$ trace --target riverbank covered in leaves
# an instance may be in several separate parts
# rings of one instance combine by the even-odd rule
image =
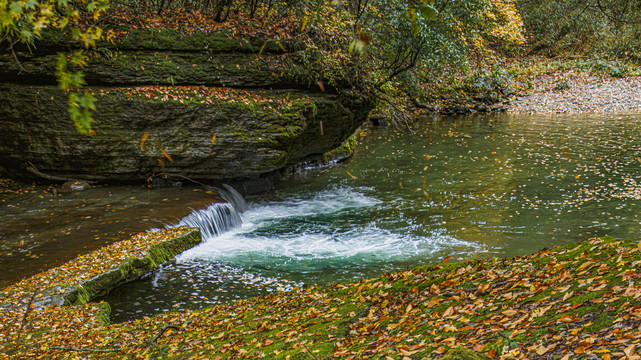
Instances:
[[[639,111],[641,107],[641,77],[637,76],[621,77],[602,76],[571,70],[540,76],[532,81],[532,90],[528,93],[524,93],[510,101],[507,111],[518,113],[546,114],[563,113],[625,112]]]
[[[35,275],[0,290],[0,355],[4,354],[10,358],[30,357],[34,354],[31,349],[33,338],[38,339],[42,331],[57,333],[73,332],[82,329],[98,328],[102,325],[109,323],[109,305],[105,303],[88,303],[93,299],[106,293],[122,283],[136,279],[154,269],[183,251],[200,243],[201,239],[199,229],[180,227],[138,234],[126,240],[115,243],[87,254],[81,255],[63,265]]]
[[[638,300],[641,296],[638,267],[641,262],[641,244],[636,240],[621,240],[607,237],[542,251],[531,256],[448,264],[446,257],[441,264],[392,273],[355,283],[298,289],[292,292],[245,300],[196,311],[185,310],[119,324],[106,325],[88,316],[96,305],[35,307],[31,302],[28,307],[10,312],[3,310],[0,337],[1,354],[8,358],[88,358],[327,359],[446,359],[451,348],[466,348],[469,358],[518,359],[639,359],[641,310]],[[21,285],[29,298],[31,279],[6,289],[18,292]]]
[[[426,95],[420,99],[405,99],[405,103],[413,103],[412,109],[407,110],[416,116],[437,114],[444,115],[497,112],[544,114],[636,112],[641,108],[641,68],[636,64],[620,61],[609,61],[594,59],[574,59],[570,58],[552,59],[533,56],[520,58],[498,57],[490,57],[483,60],[472,69],[445,74],[440,78],[434,80],[425,87]]]

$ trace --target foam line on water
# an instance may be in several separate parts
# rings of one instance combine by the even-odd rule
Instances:
[[[339,187],[321,191],[309,198],[299,197],[292,198],[282,201],[265,204],[254,204],[242,215],[247,222],[254,223],[266,221],[274,219],[296,216],[305,216],[314,214],[333,213],[341,210],[370,207],[380,203],[380,200],[365,195],[359,192],[348,188]]]

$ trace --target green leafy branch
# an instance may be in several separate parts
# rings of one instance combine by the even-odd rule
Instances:
[[[101,16],[109,7],[109,0],[80,0],[72,2],[68,0],[0,0],[0,44],[7,43],[9,48],[22,73],[27,71],[20,63],[15,50],[15,45],[22,44],[30,48],[34,47],[36,41],[40,39],[43,31],[49,28],[65,30],[71,40],[81,45],[85,50],[95,46],[97,41],[104,38],[109,39],[112,35],[96,25]],[[96,134],[91,129],[91,125],[94,121],[91,115],[95,108],[95,98],[89,93],[79,94],[77,90],[85,85],[82,69],[87,66],[87,58],[82,50],[78,50],[69,55],[59,54],[57,61],[55,74],[58,81],[58,87],[64,91],[69,91],[69,112],[76,128],[81,134]]]

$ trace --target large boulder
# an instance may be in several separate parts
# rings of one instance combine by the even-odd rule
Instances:
[[[185,177],[196,180],[226,181],[240,179],[255,181],[304,161],[321,159],[323,154],[340,146],[366,119],[373,102],[352,90],[320,86],[310,80],[311,67],[300,61],[301,43],[234,37],[220,33],[182,33],[171,30],[137,29],[112,44],[106,43],[92,53],[90,64],[85,71],[88,87],[98,99],[95,113],[94,136],[81,135],[76,131],[68,114],[67,95],[57,89],[52,75],[55,64],[55,52],[64,40],[54,32],[48,34],[35,50],[19,52],[20,66],[5,53],[0,59],[0,162],[13,177],[29,177],[35,173],[46,174],[51,177],[103,181],[142,181],[159,176]],[[21,65],[29,73],[18,74]]]
[[[222,180],[257,177],[309,159],[318,159],[325,153],[341,145],[367,117],[369,102],[356,96],[336,95],[312,96],[298,91],[268,90],[257,92],[232,91],[230,96],[227,89],[198,87],[157,91],[152,88],[101,90],[95,116],[95,136],[83,136],[76,131],[67,113],[66,96],[52,86],[13,85],[0,85],[0,163],[18,174],[28,175],[25,169],[32,166],[43,173],[60,177],[104,181],[143,180],[150,176],[161,174],[175,174],[195,179]],[[213,96],[199,100],[189,90]]]

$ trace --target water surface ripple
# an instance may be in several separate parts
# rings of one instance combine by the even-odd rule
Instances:
[[[286,289],[305,283],[322,283],[353,280],[426,263],[438,262],[452,254],[454,260],[530,254],[543,248],[603,235],[638,238],[641,228],[639,206],[641,199],[641,117],[636,114],[559,116],[498,115],[424,121],[413,133],[386,128],[365,130],[354,156],[349,162],[320,169],[302,171],[271,193],[251,200],[249,208],[242,214],[243,225],[219,236],[207,239],[206,243],[181,255],[174,266],[169,266],[153,276],[163,279],[132,284],[110,300],[118,301],[114,307],[120,318],[170,309],[177,302],[195,307],[208,303]],[[132,307],[123,293],[149,302]]]

